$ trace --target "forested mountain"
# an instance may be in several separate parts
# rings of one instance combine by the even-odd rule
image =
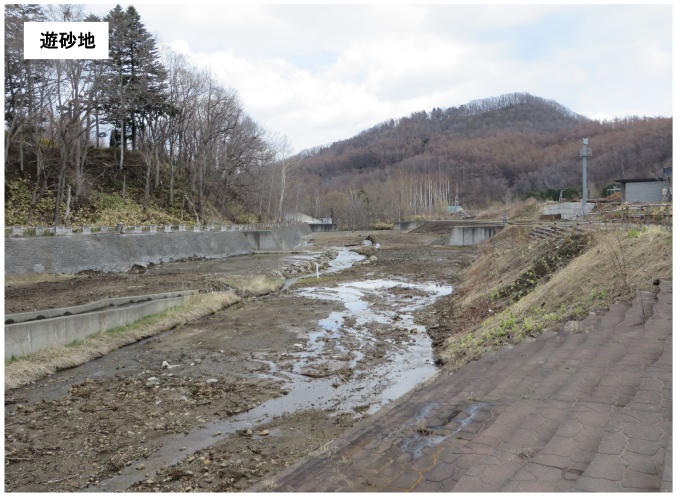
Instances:
[[[569,110],[555,102],[524,93],[517,93],[472,102],[458,107],[417,112],[397,120],[390,120],[375,126],[354,137],[302,153],[299,159],[300,171],[307,185],[317,185],[322,196],[332,192],[332,201],[316,200],[322,212],[333,203],[340,205],[350,213],[352,205],[362,205],[377,219],[435,212],[454,202],[457,190],[460,203],[471,208],[480,208],[492,202],[544,192],[550,189],[561,190],[581,185],[581,161],[579,153],[583,138],[587,138],[594,154],[587,160],[590,194],[596,198],[614,179],[659,176],[663,167],[672,165],[672,118],[630,117],[603,122],[588,119]]]
[[[207,72],[196,69],[183,56],[168,49],[161,52],[134,7],[116,7],[100,20],[77,5],[11,5],[5,5],[5,212],[7,224],[156,223],[194,220],[275,221],[289,212],[303,212],[318,217],[330,217],[347,228],[419,215],[440,216],[457,200],[468,209],[530,194],[581,186],[580,140],[588,136],[593,155],[589,160],[589,183],[594,197],[614,179],[657,175],[672,162],[672,118],[629,117],[602,122],[581,117],[558,103],[524,93],[510,94],[447,108],[438,108],[383,122],[351,138],[293,155],[284,130],[268,131],[248,116],[235,91],[225,88]],[[23,56],[23,23],[27,21],[100,21],[109,21],[110,58],[106,60],[26,60]]]

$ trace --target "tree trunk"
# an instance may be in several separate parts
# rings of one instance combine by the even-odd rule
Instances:
[[[83,194],[84,172],[84,158],[82,158],[81,145],[81,141],[79,138],[76,143],[75,166],[75,181],[76,185],[75,192],[75,199],[76,205]],[[69,194],[70,192],[70,184],[69,186]]]
[[[285,192],[286,182],[286,167],[284,162],[281,169],[281,186],[279,204],[278,211],[278,215],[277,217],[279,222],[283,222],[283,204]]]
[[[123,170],[123,163],[125,144],[125,128],[124,121],[121,125],[120,149],[120,157],[119,170]]]
[[[67,190],[66,210],[65,211],[64,221],[65,225],[69,225],[70,212],[71,196],[71,186],[69,183]]]
[[[99,110],[95,109],[95,122],[96,142],[96,147],[100,149],[100,139],[99,132],[100,134],[99,127],[99,116],[98,111]]]
[[[61,163],[60,170],[57,183],[57,190],[55,198],[54,217],[54,224],[58,225],[60,218],[60,204],[62,199],[65,182],[66,156],[64,156]]]
[[[147,168],[146,167],[145,182],[145,188],[143,206],[143,210],[146,215],[147,212],[148,202],[150,194],[151,169],[151,158],[145,155],[145,160]]]
[[[174,163],[174,159],[170,158],[170,176],[169,197],[169,202],[171,206],[174,204],[174,174],[175,170]]]
[[[154,188],[156,189],[159,187],[160,183],[160,163],[159,152],[158,150],[159,148],[156,143],[154,146],[155,161],[156,163],[155,171]]]

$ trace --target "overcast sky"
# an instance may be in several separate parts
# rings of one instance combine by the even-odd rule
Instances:
[[[436,107],[445,108],[507,93],[525,92],[557,102],[578,113],[598,120],[630,115],[672,116],[672,42],[673,12],[670,3],[653,5],[460,5],[454,4],[424,5],[326,5],[322,4],[292,5],[159,4],[133,3],[147,28],[161,43],[185,54],[196,67],[207,68],[226,87],[236,90],[248,114],[269,131],[287,135],[297,151],[347,138],[385,120]],[[86,3],[86,11],[103,15],[114,6]]]

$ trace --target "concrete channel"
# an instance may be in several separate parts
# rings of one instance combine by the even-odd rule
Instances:
[[[63,346],[97,333],[104,332],[120,326],[125,326],[149,315],[159,313],[172,307],[181,306],[197,294],[197,291],[178,291],[168,293],[107,299],[73,307],[29,312],[5,316],[5,360],[37,352],[49,346]]]

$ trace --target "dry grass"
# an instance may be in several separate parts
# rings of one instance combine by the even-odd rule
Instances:
[[[542,287],[541,292],[526,297],[522,307],[528,307],[545,302],[553,308],[580,302],[589,299],[591,294],[604,294],[607,298],[602,304],[608,305],[618,298],[629,300],[633,298],[635,290],[651,290],[653,278],[672,278],[672,237],[670,232],[656,228],[652,228],[637,235],[634,231],[630,234],[620,230],[598,234],[592,246],[582,255],[553,277]]]
[[[477,219],[501,219],[505,210],[507,220],[522,221],[536,221],[541,217],[544,204],[533,198],[530,198],[525,200],[514,202],[508,205],[504,203],[495,203],[488,208],[478,213],[475,217]]]
[[[69,346],[54,346],[12,361],[5,365],[5,389],[12,389],[40,379],[61,370],[77,366],[104,355],[123,346],[183,325],[214,313],[228,306],[239,302],[243,299],[231,290],[223,293],[203,294],[191,298],[188,303],[180,307],[170,309],[156,315],[149,316],[132,324],[88,337]]]
[[[507,239],[482,248],[482,255],[467,271],[459,298],[462,316],[466,307],[485,310],[494,309],[494,314],[479,315],[464,332],[448,339],[440,357],[447,365],[457,368],[478,357],[486,350],[498,347],[505,343],[516,343],[528,335],[536,335],[547,329],[555,329],[568,320],[580,320],[590,311],[606,309],[617,299],[633,299],[635,290],[651,290],[654,278],[672,278],[672,234],[664,229],[653,227],[642,232],[635,230],[594,233],[583,253],[570,260],[566,258],[558,264],[556,269],[543,276],[537,275],[532,285],[526,285],[526,275],[530,269],[540,267],[540,260],[557,246],[564,243],[565,239],[535,244],[521,243],[521,239],[515,236],[510,249]],[[508,295],[508,289],[518,289],[514,295]]]

